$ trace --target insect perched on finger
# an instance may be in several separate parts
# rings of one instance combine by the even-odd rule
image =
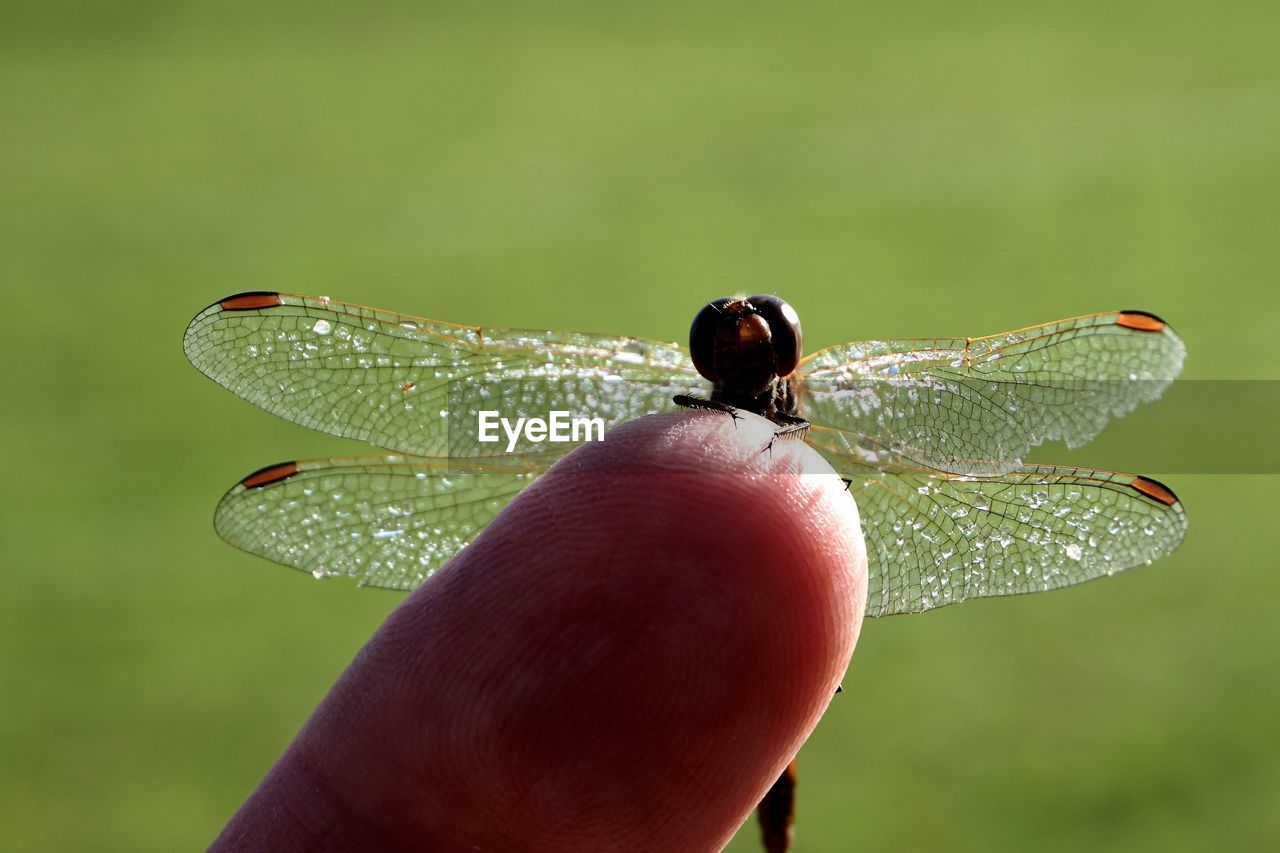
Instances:
[[[777,425],[774,438],[801,437],[832,462],[858,504],[869,561],[867,616],[919,612],[977,597],[1012,595],[1063,587],[1153,561],[1173,551],[1185,536],[1186,515],[1173,490],[1151,478],[1105,470],[1023,463],[1030,449],[1048,439],[1079,445],[1093,438],[1109,420],[1159,396],[1182,368],[1184,344],[1161,318],[1139,310],[1097,313],[982,337],[867,341],[832,346],[803,357],[800,317],[785,301],[770,295],[716,298],[695,315],[688,351],[676,344],[624,336],[463,326],[315,297],[255,291],[217,301],[193,318],[183,340],[188,359],[210,378],[267,411],[316,430],[371,442],[395,454],[277,463],[246,476],[223,497],[214,516],[218,534],[237,547],[321,577],[345,574],[368,586],[413,589],[473,539],[507,502],[574,444],[545,444],[532,430],[495,445],[466,429],[498,401],[526,412],[587,409],[609,426],[677,405],[727,413],[752,411]],[[769,853],[789,848],[796,772],[790,763],[760,804],[762,834]]]

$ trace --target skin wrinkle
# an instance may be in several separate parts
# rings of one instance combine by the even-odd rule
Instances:
[[[860,625],[866,568],[853,501],[817,454],[801,442],[782,442],[763,454],[774,427],[746,414],[736,424],[719,413],[673,413],[634,421],[569,455],[517,497],[477,540],[403,603],[352,664],[277,768],[283,775],[314,767],[357,813],[379,826],[396,847],[445,850],[709,850],[726,842],[812,729],[844,672]],[[236,820],[252,827],[256,794]]]

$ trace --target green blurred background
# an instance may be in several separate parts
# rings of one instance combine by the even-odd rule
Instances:
[[[179,339],[187,320],[210,301],[243,289],[290,289],[467,323],[580,329],[681,339],[702,300],[734,291],[782,293],[803,315],[809,348],[861,337],[981,334],[1094,310],[1138,307],[1165,315],[1188,341],[1188,378],[1280,378],[1275,270],[1280,259],[1280,10],[1275,3],[1027,3],[559,4],[54,3],[0,6],[0,283],[4,295],[0,629],[0,847],[28,850],[174,850],[207,844],[399,596],[310,579],[238,553],[216,540],[209,521],[217,497],[243,474],[275,460],[361,450],[274,419],[215,387],[184,362]],[[802,754],[798,852],[861,849],[1275,849],[1280,835],[1274,477],[1188,475],[1150,470],[1179,490],[1192,519],[1185,546],[1157,565],[1053,595],[980,602],[866,625],[845,689]],[[730,849],[757,849],[750,823]],[[1159,429],[1159,403],[1137,416]]]

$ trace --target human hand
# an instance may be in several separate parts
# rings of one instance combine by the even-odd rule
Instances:
[[[639,419],[573,451],[517,497],[470,546],[404,601],[373,636],[213,845],[214,850],[648,851],[708,851],[724,846],[803,743],[831,699],[853,652],[865,606],[867,565],[855,503],[826,461],[800,440],[782,439],[764,453],[775,426],[751,414],[671,413]]]

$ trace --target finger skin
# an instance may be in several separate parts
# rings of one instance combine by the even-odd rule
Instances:
[[[774,427],[761,418],[704,412],[655,415],[620,427],[566,456],[511,503],[473,544],[404,601],[352,663],[279,761],[213,845],[217,850],[416,849],[439,851],[709,851],[725,845],[817,724],[850,660],[866,602],[866,559],[854,502],[830,467],[804,442],[786,438],[762,454]]]

